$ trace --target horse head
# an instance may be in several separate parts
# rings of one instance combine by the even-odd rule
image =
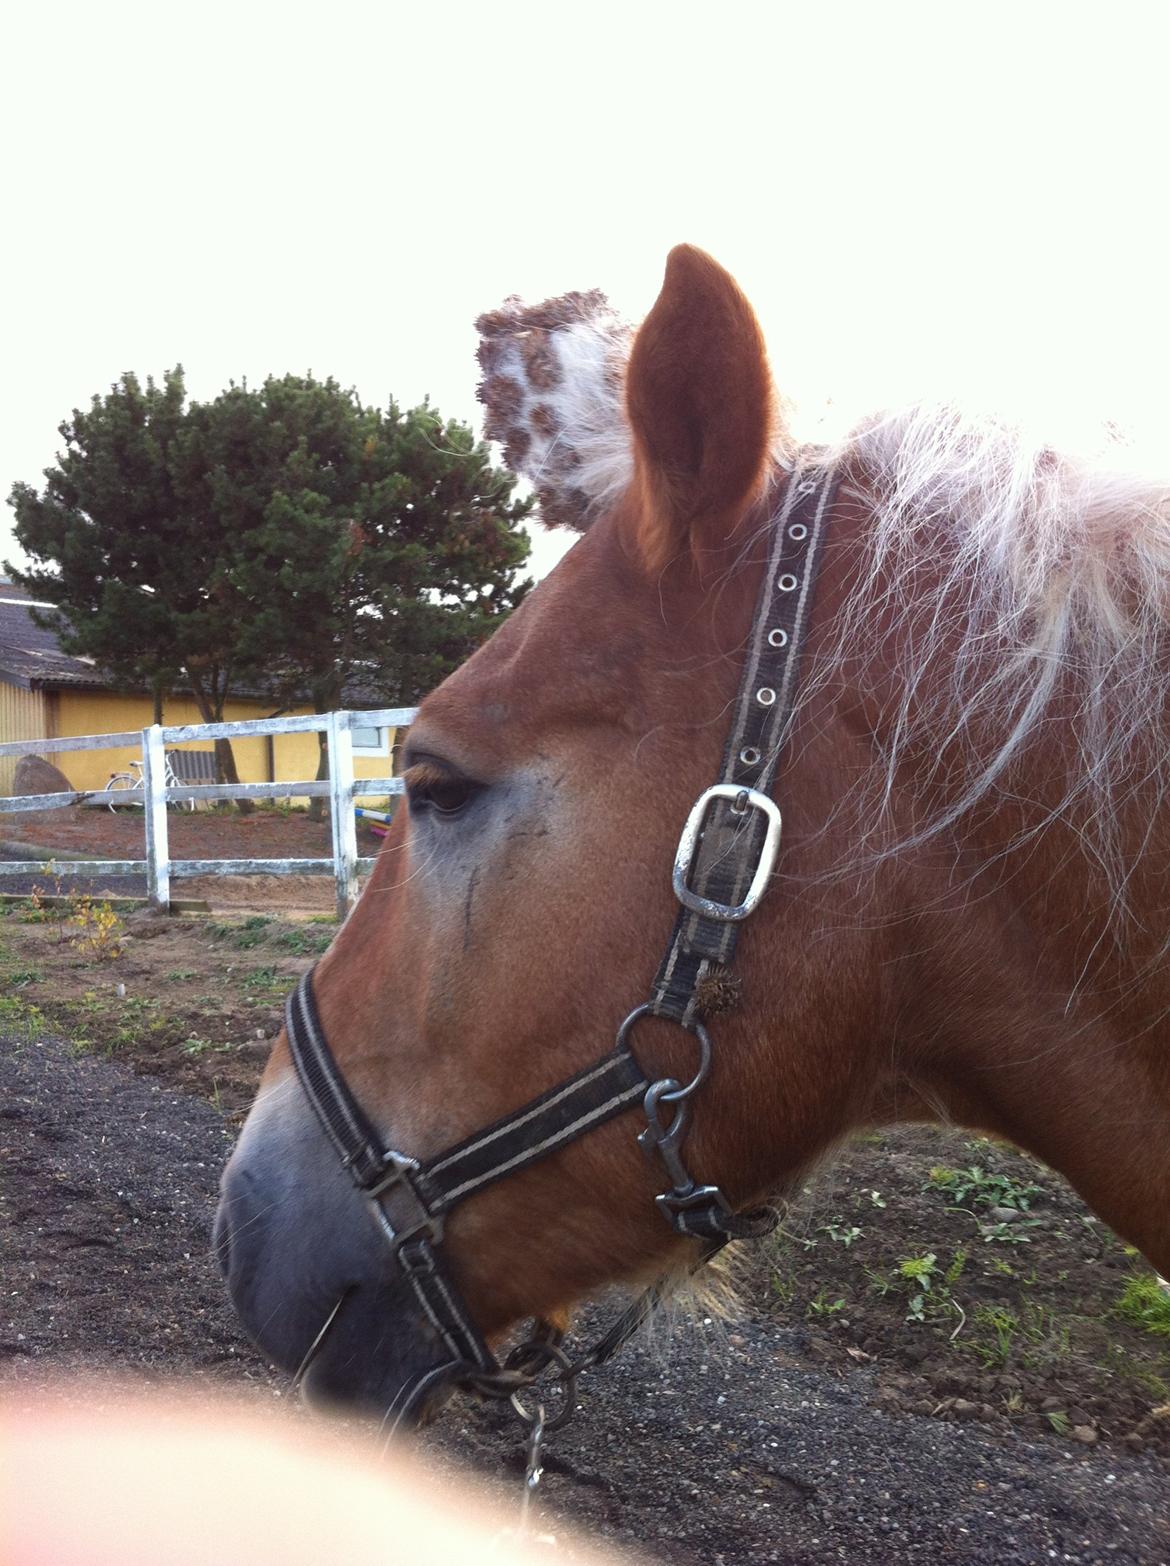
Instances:
[[[645,999],[679,910],[670,875],[683,822],[719,770],[777,510],[794,461],[753,311],[731,278],[701,251],[674,250],[659,299],[634,338],[617,406],[630,456],[626,476],[561,563],[481,650],[424,701],[402,755],[406,798],[359,903],[314,971],[316,1021],[354,1098],[383,1143],[424,1163],[573,1078],[608,1051],[624,1018]],[[932,739],[928,785],[902,793],[888,786],[891,738],[910,722],[899,673],[909,622],[892,620],[890,582],[864,569],[876,502],[873,473],[855,450],[845,453],[803,654],[806,674],[776,789],[785,819],[778,872],[742,935],[727,996],[712,1008],[713,1055],[685,1144],[688,1166],[737,1212],[790,1190],[814,1161],[854,1127],[896,1119],[952,1117],[1014,1137],[1067,1170],[1101,1207],[1153,1250],[1161,1242],[1095,1153],[1071,1074],[1075,1048],[1052,1054],[1078,953],[1036,944],[1025,909],[1068,856],[1065,843],[1008,875],[999,856],[999,827],[975,813],[968,838],[921,834],[924,808],[943,818],[963,784]],[[387,1406],[436,1361],[436,1322],[387,1246],[372,1204],[347,1175],[300,1087],[282,1034],[225,1177],[216,1238],[233,1297],[250,1333],[273,1359],[293,1370],[312,1355],[310,1382],[319,1392]],[[641,1099],[634,1095],[619,1113],[468,1196],[443,1219],[444,1276],[488,1341],[529,1315],[560,1322],[576,1301],[614,1280],[636,1282],[688,1266],[698,1246],[656,1210],[663,1172],[638,1149]],[[655,1015],[640,1021],[633,1047],[648,1080],[686,1082],[695,1071],[695,1034]],[[986,1042],[1008,1025],[1029,1044],[1009,1059],[989,1061]],[[844,847],[865,841],[867,867],[843,875]],[[1102,1081],[1098,1108],[1134,1088]],[[904,747],[899,768],[923,767],[922,751]]]

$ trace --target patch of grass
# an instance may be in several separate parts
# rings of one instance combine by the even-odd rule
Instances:
[[[1132,1277],[1127,1281],[1115,1308],[1119,1316],[1155,1336],[1170,1338],[1170,1296],[1160,1286],[1156,1277],[1151,1273],[1143,1273]]]
[[[1020,1330],[1019,1318],[1011,1311],[1003,1307],[977,1306],[972,1319],[975,1327],[982,1330],[983,1336],[973,1336],[966,1346],[988,1367],[1001,1367],[1007,1363],[1015,1349]]]
[[[278,949],[294,955],[321,955],[331,943],[334,933],[334,929],[308,928],[302,925],[295,925],[273,933],[270,944]]]
[[[20,1034],[29,1039],[35,1039],[44,1032],[46,1024],[44,1016],[39,1007],[19,996],[0,996],[0,1032],[8,1031]]]
[[[1170,1381],[1151,1368],[1149,1364],[1141,1361],[1130,1351],[1114,1342],[1107,1347],[1103,1362],[1110,1371],[1159,1403],[1170,1401]]]
[[[1042,1369],[1067,1358],[1071,1351],[1072,1320],[1063,1319],[1052,1310],[1032,1300],[1026,1300],[1017,1312],[1002,1306],[977,1305],[973,1314],[974,1333],[963,1346],[989,1368],[1001,1368],[1014,1358],[1023,1366]]]
[[[180,969],[172,969],[164,975],[164,979],[169,982],[184,982],[190,980],[199,976],[199,970],[195,969]]]
[[[255,968],[241,978],[240,986],[243,990],[268,996],[285,992],[291,988],[290,978],[273,966]]]
[[[785,1306],[790,1305],[795,1297],[796,1289],[796,1279],[789,1273],[784,1273],[776,1270],[771,1274],[770,1285],[773,1295]]]
[[[42,981],[43,977],[42,971],[34,968],[22,969],[18,968],[3,973],[3,982],[8,987],[19,989]]]
[[[268,938],[273,921],[269,916],[251,915],[241,921],[210,921],[206,927],[210,935],[240,950],[250,950],[264,943]]]

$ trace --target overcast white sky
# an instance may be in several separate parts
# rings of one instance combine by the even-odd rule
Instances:
[[[37,478],[56,450],[59,419],[130,367],[143,375],[182,361],[193,396],[212,397],[229,379],[309,369],[357,387],[364,400],[432,398],[444,414],[476,420],[473,317],[512,291],[535,297],[598,285],[635,318],[651,305],[667,248],[683,238],[706,246],[737,274],[763,316],[778,382],[811,402],[831,392],[851,406],[971,381],[1163,419],[1167,354],[1167,7],[1117,3],[787,4],[492,3],[423,5],[199,0],[200,4],[59,3],[8,6],[0,23],[4,322],[0,415],[0,485]],[[543,541],[535,564],[545,568],[561,544]],[[0,555],[11,550],[5,506]]]

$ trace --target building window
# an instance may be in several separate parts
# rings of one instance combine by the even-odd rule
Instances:
[[[352,748],[355,755],[389,757],[389,730],[383,727],[359,726],[354,725],[351,729]]]

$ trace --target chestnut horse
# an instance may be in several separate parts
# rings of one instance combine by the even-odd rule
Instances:
[[[797,703],[774,792],[785,818],[778,868],[738,947],[739,1004],[712,1022],[714,1064],[694,1107],[686,1162],[738,1209],[784,1194],[851,1131],[901,1121],[952,1122],[1010,1139],[1063,1173],[1096,1211],[1163,1271],[1170,1270],[1170,1071],[1166,901],[1170,816],[1161,808],[1167,734],[1170,505],[1150,483],[1029,446],[1007,425],[925,406],[865,425],[822,460],[838,473]],[[752,310],[730,277],[700,251],[673,251],[660,297],[633,341],[623,388],[629,471],[583,537],[491,640],[425,701],[404,749],[407,797],[361,899],[314,974],[320,1021],[351,1090],[390,1145],[425,1159],[570,1077],[607,1050],[622,1019],[645,998],[677,913],[670,872],[683,821],[718,770],[768,548],[768,526],[794,458]],[[224,1180],[217,1241],[235,1303],[254,1338],[282,1366],[297,1367],[340,1302],[311,1370],[321,1392],[388,1405],[434,1353],[430,1330],[395,1270],[368,1203],[345,1175],[296,1080],[282,1035]],[[637,1148],[638,1101],[603,1125],[467,1200],[448,1217],[442,1252],[478,1330],[493,1340],[523,1316],[555,1318],[599,1286],[684,1268],[697,1249],[654,1209],[663,1174]],[[686,1077],[694,1040],[665,1020],[647,1019],[635,1046],[646,1073]]]

